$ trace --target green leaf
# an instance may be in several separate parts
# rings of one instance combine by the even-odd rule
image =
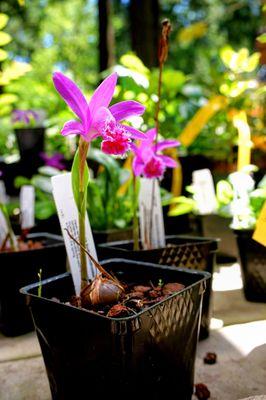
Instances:
[[[143,74],[147,76],[149,74],[149,70],[143,63],[136,55],[132,53],[128,53],[128,54],[123,55],[120,59],[121,64],[128,68],[137,72]]]
[[[1,49],[0,50],[0,62],[1,62],[7,59],[8,55],[8,54],[5,50]]]
[[[14,183],[16,188],[19,188],[23,186],[24,185],[31,185],[31,180],[25,177],[21,176],[17,176],[15,179]]]
[[[52,216],[56,214],[56,208],[54,203],[52,199],[49,201],[37,201],[35,204],[35,215],[36,219],[43,220],[45,220]]]
[[[105,210],[103,202],[103,200],[100,188],[94,180],[90,180],[88,184],[87,195],[88,193],[87,199],[88,197],[87,206],[88,212],[91,225],[93,229],[100,230],[105,230],[107,227],[107,222],[105,216]]]
[[[173,209],[169,211],[168,216],[177,216],[189,213],[194,211],[195,209],[195,204],[184,203],[180,203]]]
[[[11,37],[8,33],[0,31],[0,46],[4,46],[11,42],[12,38]]]
[[[226,205],[230,203],[233,199],[234,194],[233,189],[231,185],[228,181],[224,180],[222,180],[218,182],[216,188],[217,198],[218,202],[224,205]]]
[[[74,197],[79,213],[83,214],[85,212],[86,208],[87,189],[89,180],[89,171],[87,163],[85,163],[84,174],[83,183],[83,187],[80,187],[79,172],[79,148],[76,152],[73,162],[73,163],[71,171],[72,183],[72,188]]]
[[[17,96],[13,94],[4,93],[0,95],[0,107],[10,104],[11,104],[17,101],[18,100],[18,96]]]
[[[9,17],[5,14],[4,13],[0,13],[0,28],[1,30],[6,26],[9,19]]]
[[[266,33],[265,33],[261,34],[261,35],[257,37],[257,39],[259,42],[264,44],[265,42],[266,44]]]

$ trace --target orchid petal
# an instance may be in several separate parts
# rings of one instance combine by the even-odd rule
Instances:
[[[159,141],[158,143],[154,145],[154,149],[157,151],[161,151],[167,148],[174,147],[176,147],[180,145],[180,142],[179,142],[175,140],[162,140],[164,141]]]
[[[117,74],[113,73],[104,80],[98,87],[94,92],[89,103],[89,107],[92,115],[94,115],[100,107],[108,107],[112,99],[117,81]]]
[[[136,145],[135,143],[131,143],[131,150],[137,155],[139,153],[139,149]]]
[[[146,135],[142,132],[130,126],[126,125],[122,125],[126,130],[126,131],[130,132],[132,140],[133,139],[137,139],[144,140],[146,139]]]
[[[106,121],[111,121],[116,123],[115,119],[111,113],[108,108],[104,107],[100,107],[96,113],[92,124],[92,128],[99,132],[99,133],[104,129]]]
[[[70,120],[64,124],[62,131],[61,129],[61,133],[63,136],[67,136],[73,134],[82,134],[84,135],[85,133],[83,129],[83,127],[81,123],[75,120]]]
[[[165,166],[169,167],[170,168],[175,168],[177,166],[177,162],[170,157],[163,155],[159,155],[158,157],[164,162]]]
[[[55,88],[64,100],[73,111],[81,120],[85,122],[87,118],[87,113],[88,105],[86,100],[80,89],[78,87],[73,81],[60,72],[53,73],[53,80]]]
[[[133,160],[132,164],[132,168],[135,175],[136,176],[138,176],[142,174],[144,166],[144,164],[140,158],[139,157],[135,157]]]
[[[156,137],[157,132],[156,128],[153,128],[149,130],[146,133],[146,139],[150,141],[153,141]]]
[[[133,101],[125,101],[115,104],[109,108],[111,112],[114,117],[118,122],[126,119],[133,116],[138,116],[143,114],[145,110],[145,108],[141,103],[131,100]]]

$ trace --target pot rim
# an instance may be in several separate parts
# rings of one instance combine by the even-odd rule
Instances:
[[[211,252],[216,252],[218,249],[218,243],[222,240],[219,238],[201,237],[197,236],[185,235],[166,235],[166,240],[176,239],[180,239],[189,240],[193,239],[193,242],[189,242],[180,244],[177,245],[180,246],[186,246],[191,244],[192,245],[212,244]],[[101,243],[97,246],[101,248],[107,248],[105,247],[112,248],[126,252],[130,251],[133,252],[146,252],[154,250],[161,250],[167,247],[160,247],[155,249],[147,250],[143,249],[135,250],[131,249],[129,250],[118,246],[122,246],[127,243],[133,243],[133,242],[132,238],[131,240],[123,240],[111,242],[103,243]],[[140,244],[140,239],[139,242]]]
[[[85,312],[89,314],[106,320],[118,322],[125,321],[130,321],[135,319],[139,317],[146,312],[151,310],[156,307],[187,291],[202,282],[206,282],[207,280],[211,278],[211,273],[204,271],[193,270],[185,268],[176,268],[176,267],[136,261],[128,260],[121,258],[115,258],[102,261],[103,265],[116,262],[121,264],[123,263],[135,265],[140,264],[144,266],[152,267],[159,270],[171,270],[175,272],[179,271],[189,273],[190,275],[194,275],[201,276],[201,279],[191,284],[179,291],[158,302],[131,316],[119,318],[112,317],[108,317],[86,309],[77,307],[50,299],[42,296],[38,296],[37,294],[29,293],[30,290],[37,288],[41,283],[42,287],[58,280],[72,276],[70,272],[68,272],[52,277],[39,282],[34,283],[21,288],[19,291],[23,294],[32,297],[36,299],[41,299],[45,301],[50,303],[54,303],[61,306],[71,307],[79,312]]]
[[[27,240],[42,238],[45,239],[51,239],[56,241],[59,243],[56,243],[45,245],[41,248],[30,249],[26,250],[12,251],[1,251],[0,254],[0,258],[2,253],[3,254],[13,254],[11,255],[17,254],[33,252],[42,250],[46,248],[52,248],[64,244],[64,240],[63,240],[62,236],[46,232],[41,232],[39,233],[31,233],[27,235]]]

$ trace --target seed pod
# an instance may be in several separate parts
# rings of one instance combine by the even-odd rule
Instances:
[[[81,294],[81,298],[82,306],[85,307],[99,305],[105,305],[114,303],[118,301],[124,291],[123,287],[118,283],[112,280],[105,278],[100,275],[98,275],[93,281],[82,290]]]

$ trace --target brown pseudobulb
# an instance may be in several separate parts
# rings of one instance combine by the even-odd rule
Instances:
[[[113,280],[106,278],[105,279],[102,275],[98,275],[91,283],[84,287],[80,294],[82,306],[83,307],[102,305],[106,305],[114,303],[118,301],[124,291],[123,287],[119,283]]]

